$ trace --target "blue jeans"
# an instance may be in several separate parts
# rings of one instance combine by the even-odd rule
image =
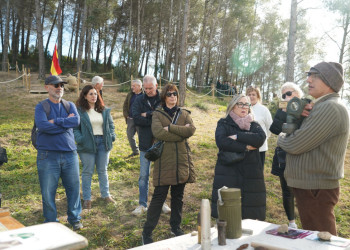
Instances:
[[[82,182],[83,200],[91,200],[91,186],[92,176],[94,172],[95,164],[98,175],[100,191],[102,198],[110,197],[109,188],[108,175],[107,170],[109,159],[109,155],[110,151],[106,151],[105,146],[103,142],[103,136],[95,136],[95,141],[97,152],[95,153],[82,153],[84,152],[79,153],[80,158],[83,166],[82,175]]]
[[[79,166],[78,156],[76,151],[52,151],[38,150],[37,157],[37,166],[42,196],[43,208],[43,213],[45,218],[45,222],[58,222],[55,200],[56,191],[58,186],[59,178],[62,178],[62,183],[65,189],[67,198],[67,208],[68,222],[71,224],[80,221],[81,217],[80,215],[82,210],[80,198]]]
[[[150,165],[150,161],[145,158],[146,151],[140,151],[140,174],[138,182],[139,184],[139,205],[141,205],[145,207],[147,207],[148,194],[149,186]]]

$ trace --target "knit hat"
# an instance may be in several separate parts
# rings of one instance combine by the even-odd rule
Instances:
[[[319,74],[322,81],[336,92],[339,92],[344,82],[343,75],[343,68],[341,64],[334,62],[321,62],[310,68],[310,69],[307,73],[315,73]]]

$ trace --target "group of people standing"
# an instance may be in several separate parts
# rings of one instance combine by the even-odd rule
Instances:
[[[246,89],[246,94],[235,95],[228,104],[225,117],[219,120],[215,133],[215,139],[219,152],[215,168],[212,195],[212,217],[217,218],[218,190],[224,186],[241,189],[242,201],[242,218],[266,220],[266,189],[264,179],[265,154],[268,149],[267,140],[271,132],[279,136],[273,161],[271,174],[279,176],[282,190],[283,203],[290,227],[296,228],[294,208],[294,196],[295,196],[303,229],[328,231],[336,235],[334,209],[339,197],[339,179],[343,178],[345,153],[349,132],[349,118],[346,108],[340,102],[339,91],[343,84],[343,70],[340,64],[323,62],[313,66],[308,73],[309,95],[316,99],[304,108],[302,125],[290,135],[282,133],[282,126],[286,121],[287,114],[285,109],[279,109],[273,120],[268,109],[261,104],[262,97],[259,88],[251,86]],[[38,129],[37,147],[38,151],[37,164],[42,195],[45,221],[57,221],[55,194],[60,177],[66,190],[68,205],[68,221],[76,231],[83,227],[80,216],[81,210],[78,153],[83,166],[82,176],[83,208],[91,209],[91,180],[95,165],[98,173],[101,196],[106,202],[115,203],[109,192],[107,168],[110,151],[116,136],[114,124],[109,108],[105,107],[102,97],[103,78],[100,88],[88,85],[83,88],[75,105],[62,99],[65,82],[57,76],[49,76],[44,83],[49,95],[50,112],[48,116],[42,102],[37,105],[35,111],[35,122]],[[132,213],[137,216],[147,211],[147,219],[143,228],[142,238],[144,245],[153,242],[152,233],[158,222],[161,212],[170,213],[171,233],[176,236],[184,234],[181,224],[184,190],[187,183],[194,183],[196,178],[188,139],[194,134],[196,129],[191,118],[191,112],[178,106],[180,96],[177,87],[172,84],[165,85],[159,93],[155,77],[147,75],[143,79],[143,83],[139,80],[132,80],[131,91],[126,97],[123,108],[123,112],[127,126],[127,135],[132,151],[129,157],[138,156],[140,160],[139,193],[139,204]],[[155,141],[164,141],[163,151],[159,159],[154,162],[153,177],[154,194],[148,207],[149,178],[151,162],[145,157],[147,151]],[[296,84],[288,82],[281,87],[281,100],[288,101],[294,97],[302,97],[302,91]],[[244,154],[243,160],[230,164],[224,163],[221,152],[235,152]],[[165,202],[170,188],[171,196],[170,208]],[[137,131],[139,146],[134,138]]]
[[[215,135],[216,143],[219,149],[218,159],[216,164],[212,196],[212,216],[217,218],[217,210],[218,190],[223,186],[241,189],[242,203],[242,219],[252,219],[265,220],[266,208],[266,190],[263,171],[266,138],[270,132],[279,135],[272,165],[272,174],[279,176],[282,190],[283,204],[291,228],[297,228],[295,221],[294,202],[295,198],[303,230],[326,231],[334,235],[337,234],[334,208],[339,199],[339,180],[344,177],[344,161],[349,135],[349,116],[345,105],[341,103],[339,92],[344,83],[342,64],[330,62],[322,62],[310,68],[307,73],[308,93],[315,100],[305,105],[299,127],[294,132],[287,134],[282,132],[283,124],[287,122],[287,110],[283,108],[278,110],[273,120],[267,109],[257,102],[260,98],[260,91],[254,87],[247,87],[247,95],[241,94],[232,98],[228,106],[225,117],[219,120]],[[303,94],[300,88],[295,83],[287,82],[281,87],[281,96],[283,101],[289,101],[294,97],[302,98]],[[244,153],[243,160],[228,165],[223,158],[225,154],[220,152],[229,152]]]

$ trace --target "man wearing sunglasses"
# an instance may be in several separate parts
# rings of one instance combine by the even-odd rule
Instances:
[[[304,119],[299,129],[295,130],[291,135],[282,134],[279,136],[278,145],[287,152],[286,163],[286,168],[284,174],[288,186],[292,187],[296,200],[303,229],[319,231],[327,231],[334,235],[337,234],[334,208],[338,201],[339,197],[339,180],[344,177],[344,161],[349,134],[349,117],[346,107],[342,104],[338,93],[344,83],[343,74],[343,69],[341,64],[332,62],[321,62],[310,68],[307,74],[307,79],[309,94],[315,98],[309,115]]]
[[[67,197],[67,209],[68,221],[72,226],[74,230],[80,230],[83,226],[80,221],[81,219],[80,183],[79,174],[79,164],[73,132],[73,128],[79,126],[80,118],[74,103],[63,100],[64,86],[65,82],[59,76],[50,76],[45,79],[45,88],[48,92],[49,98],[36,105],[35,110],[35,123],[38,130],[36,142],[37,154],[37,167],[42,196],[43,212],[45,218],[45,222],[58,222],[55,198],[59,180],[61,178]]]
[[[145,158],[146,151],[152,146],[153,140],[153,136],[151,128],[152,120],[152,116],[155,109],[159,106],[161,101],[159,93],[157,89],[158,85],[155,77],[150,75],[146,75],[143,79],[143,87],[144,93],[136,98],[131,108],[135,125],[138,127],[138,132],[140,155],[140,174],[138,183],[139,185],[139,206],[131,212],[135,215],[141,215],[142,213],[147,211],[147,207],[149,184],[150,165],[150,161]],[[162,210],[165,214],[170,212],[170,208],[164,203]]]

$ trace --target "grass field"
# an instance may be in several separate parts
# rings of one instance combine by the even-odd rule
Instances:
[[[145,221],[145,215],[138,217],[131,215],[131,211],[138,205],[138,187],[139,161],[137,157],[125,159],[131,152],[126,136],[126,125],[122,113],[122,106],[126,93],[119,93],[116,88],[104,88],[104,98],[106,105],[112,108],[112,114],[116,127],[117,138],[110,156],[109,172],[110,192],[118,203],[106,205],[100,197],[99,192],[97,174],[93,176],[92,195],[92,209],[82,213],[84,229],[78,232],[89,240],[89,249],[125,249],[141,245],[141,237],[142,227]],[[3,195],[2,206],[9,207],[13,217],[27,226],[43,223],[40,188],[36,168],[36,151],[30,143],[30,132],[33,125],[34,106],[48,95],[30,95],[22,85],[22,81],[5,84],[0,84],[0,90],[2,94],[0,101],[0,144],[7,149],[9,162],[0,167],[0,191]],[[224,115],[227,100],[215,100],[210,97],[199,98],[187,93],[186,108],[192,111],[192,118],[197,129],[195,135],[189,139],[197,174],[197,183],[186,185],[182,227],[187,234],[196,229],[196,221],[201,199],[206,198],[210,199],[217,151],[214,136],[217,120]],[[266,155],[265,170],[265,179],[267,191],[267,221],[279,224],[286,223],[287,219],[282,206],[281,191],[278,178],[270,174],[273,152],[276,142],[276,136],[272,136],[269,140],[269,150]],[[348,177],[350,169],[348,150],[345,166],[345,178],[341,182],[341,198],[335,210],[339,236],[350,239],[350,181]],[[170,237],[169,215],[162,214],[158,225],[153,234],[153,239],[157,241]],[[61,184],[57,190],[56,202],[59,219],[65,225],[70,226],[66,220],[66,201],[64,189]],[[78,94],[66,93],[63,98],[75,102]],[[149,202],[153,192],[153,187],[150,183]],[[7,75],[0,75],[3,82]],[[297,222],[300,227],[300,222],[297,218]]]

